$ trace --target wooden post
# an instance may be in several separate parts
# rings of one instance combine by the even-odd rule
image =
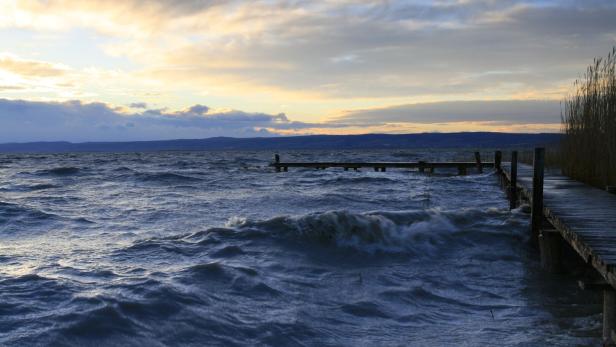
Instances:
[[[458,174],[461,175],[466,175],[467,173],[466,167],[462,165],[458,166]]]
[[[423,161],[419,161],[418,163],[419,165],[418,170],[421,174],[422,173],[425,171],[425,162]]]
[[[502,152],[500,151],[496,151],[495,153],[494,162],[494,166],[496,170],[500,172],[501,170]]]
[[[517,200],[518,202],[517,193],[517,171],[518,151],[512,151],[511,156],[510,182],[510,209],[513,209],[517,207]]]
[[[283,166],[283,171],[286,172],[288,172],[288,168],[286,165],[284,168]]]
[[[543,220],[543,195],[544,173],[545,148],[535,148],[533,164],[533,181],[532,196],[531,219],[531,243],[537,242]]]
[[[483,168],[482,166],[480,152],[475,152],[474,155],[475,155],[475,159],[477,167],[478,174],[479,173],[483,173]]]
[[[386,172],[386,167],[382,167],[381,170],[381,172]]]
[[[344,167],[344,171],[348,171],[349,168],[348,167]]]
[[[604,346],[613,346],[614,342],[612,338],[612,331],[616,330],[616,291],[612,288],[608,288],[603,290],[603,340]]]
[[[379,172],[379,170],[380,172],[379,167],[374,167],[374,171],[377,172]]]
[[[281,171],[280,166],[277,165],[280,163],[280,158],[279,154],[275,154],[274,157],[274,162],[276,166],[276,172],[280,172]]]
[[[562,238],[557,230],[550,227],[542,228],[539,236],[540,258],[542,267],[551,273],[557,274],[563,272],[562,253],[563,249]]]

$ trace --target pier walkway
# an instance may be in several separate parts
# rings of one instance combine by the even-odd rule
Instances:
[[[543,214],[547,220],[561,235],[582,258],[586,263],[592,265],[612,287],[616,288],[616,195],[600,189],[589,186],[555,172],[545,171],[543,187]],[[519,164],[517,170],[517,184],[519,193],[532,204],[533,166]],[[510,163],[502,163],[503,173],[510,181]]]

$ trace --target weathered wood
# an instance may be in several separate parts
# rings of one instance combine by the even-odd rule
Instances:
[[[479,173],[483,173],[483,165],[482,167],[480,152],[476,152],[474,153],[476,165],[477,166],[477,170]]]
[[[562,257],[563,249],[562,238],[557,230],[550,228],[542,228],[539,237],[539,244],[541,264],[543,269],[555,274],[562,273],[564,269],[563,264],[563,255]]]
[[[602,291],[608,289],[612,289],[612,288],[608,283],[603,280],[598,280],[594,279],[594,280],[585,279],[583,280],[578,280],[578,287],[583,290],[587,290],[592,291],[600,290]]]
[[[458,166],[458,175],[459,175],[463,176],[467,174],[467,167],[465,166]]]
[[[616,328],[616,291],[612,288],[603,291],[603,340],[604,346],[613,346],[615,342],[612,338],[612,333]]]
[[[502,167],[501,162],[502,164],[502,152],[500,151],[496,151],[495,154],[494,163],[494,167],[497,171],[501,171]]]
[[[418,162],[275,162],[269,165],[275,167],[315,168],[322,169],[333,167],[334,168],[342,168],[346,167],[353,168],[378,168],[381,170],[389,168],[398,168],[419,169],[420,171],[431,168],[438,168],[453,169],[461,167],[468,168],[478,167],[476,162]],[[489,167],[493,167],[494,163],[481,163],[481,166],[485,168]]]
[[[511,156],[510,180],[510,186],[509,184],[510,189],[509,193],[510,203],[510,209],[513,209],[517,207],[518,198],[517,187],[517,167],[518,151],[512,151]]]
[[[276,168],[276,172],[280,172],[281,171],[281,167],[277,165],[280,163],[280,158],[279,154],[275,154],[274,157],[274,163]]]
[[[531,243],[535,243],[540,233],[540,229],[543,221],[543,198],[544,176],[544,158],[545,152],[544,148],[535,148],[533,164],[533,177],[531,215]]]

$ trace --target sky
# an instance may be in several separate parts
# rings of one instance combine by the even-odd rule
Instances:
[[[108,141],[153,140],[223,136],[245,137],[308,134],[402,133],[472,131],[531,132],[554,132],[560,129],[561,101],[594,58],[608,54],[616,43],[616,0],[549,0],[527,1],[505,0],[356,0],[233,1],[217,0],[0,0],[0,142],[55,141]]]

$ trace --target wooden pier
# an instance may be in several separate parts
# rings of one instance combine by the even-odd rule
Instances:
[[[269,165],[275,168],[276,172],[288,171],[288,168],[311,168],[315,169],[342,168],[346,171],[352,169],[356,171],[363,168],[371,168],[378,172],[385,172],[388,168],[407,169],[415,169],[420,172],[425,172],[434,173],[436,169],[457,169],[459,175],[466,175],[469,169],[475,169],[481,173],[484,168],[493,168],[497,165],[500,165],[500,159],[499,154],[495,155],[495,162],[482,162],[478,151],[475,154],[475,161],[469,162],[429,162],[425,161],[411,162],[281,162],[278,154],[275,155],[274,162]]]
[[[482,162],[479,153],[475,152],[475,161],[470,162],[281,162],[278,154],[271,165],[277,172],[288,171],[289,167],[325,169],[330,167],[348,169],[372,168],[376,171],[385,171],[389,168],[416,169],[420,172],[432,173],[437,169],[448,169],[457,168],[458,174],[465,175],[470,168],[482,173],[484,168],[494,168],[503,188],[507,192],[510,202],[510,208],[515,208],[524,200],[531,206],[530,241],[539,250],[542,268],[554,273],[567,271],[564,258],[568,254],[572,254],[575,261],[582,263],[587,272],[586,277],[579,281],[581,288],[603,291],[603,346],[616,346],[616,193],[616,187],[607,187],[603,190],[589,186],[558,173],[544,170],[544,148],[535,148],[533,165],[518,164],[518,153],[513,150],[510,162],[502,163],[502,155],[500,151],[495,152],[494,162]]]
[[[520,200],[526,200],[531,206],[531,243],[538,246],[542,266],[549,272],[564,272],[564,248],[569,247],[575,251],[587,267],[594,269],[593,278],[580,280],[580,286],[586,289],[603,290],[604,303],[603,308],[603,346],[616,346],[616,195],[609,192],[609,188],[603,190],[586,185],[556,172],[544,170],[544,149],[535,149],[533,165],[517,165],[517,152],[512,152],[512,161],[504,164],[499,171],[504,188],[508,190],[511,208],[517,206]]]

